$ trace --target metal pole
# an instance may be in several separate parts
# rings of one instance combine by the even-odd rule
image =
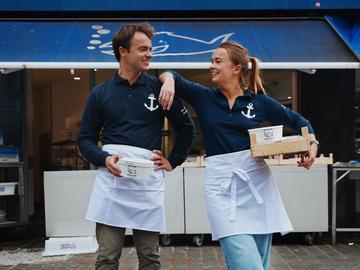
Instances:
[[[336,205],[337,197],[336,199],[337,176],[337,169],[333,167],[332,184],[332,223],[331,232],[332,230],[332,244],[335,245],[336,243]]]

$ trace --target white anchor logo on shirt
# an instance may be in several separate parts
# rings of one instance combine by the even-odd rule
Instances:
[[[251,118],[253,118],[257,115],[253,114],[255,115],[251,115],[251,110],[255,109],[254,108],[252,103],[249,103],[247,106],[247,110],[248,108],[246,115],[242,110],[242,114],[246,117],[250,119]]]
[[[157,109],[158,107],[158,106],[157,104],[155,108],[154,105],[154,100],[156,100],[156,99],[153,94],[150,94],[148,98],[149,100],[150,98],[150,106],[148,106],[145,102],[144,105],[148,110],[153,111]]]

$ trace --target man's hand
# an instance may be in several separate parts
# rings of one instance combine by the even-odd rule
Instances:
[[[159,102],[161,106],[162,106],[164,110],[170,110],[171,107],[173,102],[175,91],[175,82],[171,73],[167,72],[165,72],[159,76],[160,81],[164,83],[163,84],[160,91],[159,98]]]
[[[160,150],[153,150],[153,154],[151,155],[150,160],[154,161],[155,169],[155,170],[159,170],[162,169],[166,171],[170,171],[173,169],[170,163],[162,154]]]
[[[311,169],[310,168],[314,162],[317,154],[318,147],[316,144],[312,144],[309,151],[300,155],[300,161],[296,162],[298,163],[298,167],[303,167],[307,169]]]
[[[120,155],[112,155],[114,156],[110,156],[106,157],[105,161],[105,165],[109,172],[116,176],[120,176],[121,170],[115,165],[120,158],[122,158],[122,156]]]

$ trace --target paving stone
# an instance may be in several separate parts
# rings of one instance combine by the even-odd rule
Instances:
[[[330,245],[330,241],[320,243],[312,246],[296,244],[277,244],[273,245],[271,253],[270,270],[360,270],[360,237],[343,240],[339,239],[339,244],[334,246]],[[213,242],[203,247],[181,246],[160,247],[160,256],[162,264],[162,270],[226,270],[223,254],[218,242]],[[0,259],[0,270],[89,270],[94,269],[94,265],[96,260],[96,254],[80,254],[67,257],[62,260],[57,260],[38,263],[25,263],[9,266],[1,265],[1,256]],[[126,246],[123,250],[119,269],[124,270],[137,270],[138,261],[136,253],[136,249],[132,246]],[[44,247],[37,243],[33,242],[29,244],[23,243],[13,243],[7,246],[1,242],[0,250],[15,252],[20,249],[29,249],[29,246],[34,247],[34,251]]]

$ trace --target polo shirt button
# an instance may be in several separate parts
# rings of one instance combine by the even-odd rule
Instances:
[[[130,99],[132,96],[130,93],[129,95]]]

